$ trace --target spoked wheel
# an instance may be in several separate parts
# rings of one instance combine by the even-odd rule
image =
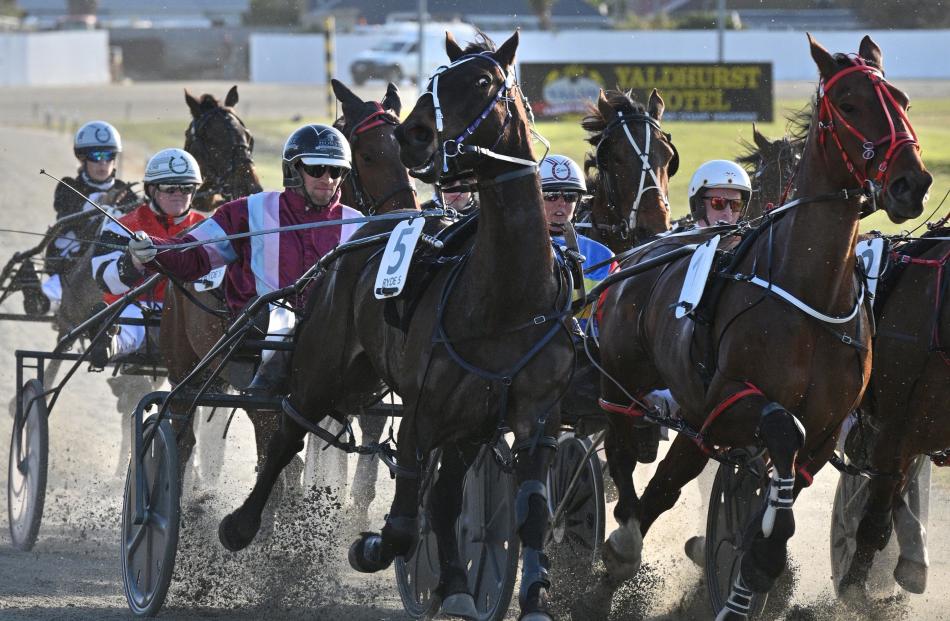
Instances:
[[[30,379],[24,386],[22,392],[22,418],[14,420],[8,468],[8,510],[11,540],[14,548],[24,551],[31,550],[37,538],[44,508],[48,465],[48,412],[42,383],[36,379]]]
[[[563,433],[558,440],[558,450],[548,474],[549,506],[554,517],[545,548],[552,560],[552,572],[556,572],[552,585],[570,591],[583,590],[588,584],[591,575],[591,568],[600,556],[600,549],[604,539],[605,525],[605,507],[603,470],[591,437],[578,436],[573,433]],[[602,434],[595,436],[598,442]]]
[[[130,610],[138,616],[154,616],[162,608],[173,573],[179,534],[180,488],[178,478],[178,463],[176,439],[168,421],[163,419],[156,429],[154,416],[145,421],[143,435],[147,436],[154,431],[151,442],[146,448],[142,461],[141,473],[144,478],[144,520],[135,524],[135,483],[131,466],[128,472],[123,500],[121,553],[122,573],[125,593]]]
[[[841,595],[841,583],[850,568],[856,549],[856,534],[861,521],[864,516],[870,492],[870,480],[864,477],[841,473],[834,500],[830,535],[831,541],[831,561],[834,587],[837,595]],[[909,482],[902,494],[909,508],[926,530],[928,521],[930,477],[930,459],[926,456],[919,456],[912,462],[908,475]],[[870,593],[888,596],[892,594],[896,583],[892,573],[897,564],[900,551],[895,531],[885,548],[875,554],[866,586]],[[846,452],[856,463],[867,463],[877,435],[866,428],[855,428],[850,432],[846,445]]]
[[[759,511],[763,505],[768,483],[768,477],[765,465],[761,457],[750,461],[748,468],[739,468],[725,463],[720,465],[712,489],[708,514],[705,547],[705,573],[708,593],[714,614],[718,614],[728,600],[734,580],[739,571],[741,556],[746,543],[746,538],[754,535],[756,528],[748,529],[749,522]],[[755,594],[751,608],[753,616],[762,612],[766,602],[766,594]]]
[[[462,561],[467,571],[469,588],[478,611],[478,621],[498,621],[505,616],[514,589],[519,557],[520,543],[516,532],[514,507],[515,487],[514,476],[501,469],[489,447],[483,447],[464,480],[462,511],[456,525]],[[412,618],[430,618],[438,612],[438,602],[433,601],[433,592],[439,583],[439,564],[436,538],[424,510],[419,511],[420,536],[415,551],[409,560],[402,557],[396,558],[396,579],[404,608]],[[498,447],[505,459],[510,458],[510,451],[503,439]],[[437,467],[438,459],[436,455],[430,461],[430,468]],[[423,497],[423,509],[428,503],[428,490]],[[429,477],[429,489],[434,482],[434,477]]]

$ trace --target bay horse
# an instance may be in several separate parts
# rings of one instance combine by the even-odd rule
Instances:
[[[298,330],[293,359],[292,393],[285,402],[280,428],[269,446],[267,460],[250,495],[243,504],[220,523],[219,536],[224,547],[236,551],[248,545],[259,529],[261,512],[279,472],[300,448],[305,431],[329,414],[339,416],[343,400],[375,391],[382,380],[403,398],[404,412],[398,437],[395,499],[381,533],[364,533],[349,549],[350,564],[362,573],[387,569],[396,557],[408,554],[418,533],[417,516],[425,462],[431,451],[443,446],[440,474],[431,490],[431,522],[438,541],[441,580],[436,591],[443,613],[473,619],[476,609],[459,556],[456,528],[465,472],[484,442],[493,442],[503,425],[515,435],[513,467],[517,478],[516,523],[524,549],[520,598],[522,620],[549,621],[546,562],[542,549],[549,516],[545,480],[560,420],[559,402],[574,364],[572,341],[563,321],[569,312],[570,279],[555,257],[544,217],[540,183],[531,142],[529,112],[512,72],[519,38],[517,32],[495,51],[487,40],[461,48],[450,34],[445,41],[450,64],[436,71],[428,87],[396,133],[403,161],[423,182],[435,182],[443,172],[474,170],[481,199],[476,232],[460,244],[458,255],[433,258],[408,299],[390,302],[373,297],[378,252],[370,248],[343,254],[324,273],[311,294],[309,312]],[[364,238],[392,229],[391,221],[364,224],[357,236]],[[446,224],[430,219],[425,229],[435,234]],[[389,303],[402,321],[387,320]]]
[[[798,136],[798,132],[793,129],[794,136],[786,135],[780,138],[771,140],[759,131],[753,123],[753,140],[752,144],[741,141],[746,147],[746,152],[738,157],[736,161],[744,167],[749,174],[752,185],[751,197],[745,208],[741,219],[746,221],[758,219],[770,209],[781,205],[782,200],[791,189],[790,184],[798,167],[804,145],[804,135]],[[791,120],[793,127],[802,128],[806,134],[811,118],[811,110],[802,124],[796,115]]]
[[[632,575],[639,566],[642,539],[658,516],[675,504],[682,486],[697,476],[712,455],[719,457],[726,448],[765,445],[773,468],[766,503],[749,526],[752,534],[729,598],[718,619],[746,618],[753,592],[767,592],[786,566],[787,541],[794,533],[793,499],[832,455],[842,421],[860,401],[870,374],[871,329],[854,252],[861,210],[869,200],[884,208],[895,223],[919,216],[932,179],[919,158],[916,138],[906,114],[907,96],[883,78],[881,49],[868,37],[863,38],[857,55],[831,54],[809,35],[810,50],[821,77],[797,180],[799,199],[770,213],[742,242],[722,245],[715,275],[697,308],[678,320],[674,314],[690,260],[683,258],[617,283],[607,291],[600,330],[603,407],[607,410],[615,440],[607,448],[608,464],[621,496],[614,513],[620,526],[605,544],[606,581],[614,584]],[[640,500],[630,478],[637,459],[634,421],[644,413],[640,399],[651,390],[668,388],[682,408],[681,415],[694,434],[679,433]],[[650,257],[671,249],[657,245]]]
[[[665,103],[655,88],[651,94],[647,107],[633,99],[630,92],[600,90],[596,105],[589,106],[589,114],[582,120],[582,126],[589,134],[586,141],[595,148],[585,157],[585,168],[590,195],[590,228],[580,231],[619,254],[655,235],[670,229],[669,179],[679,170],[679,156],[670,135],[662,131],[661,124]]]
[[[869,481],[869,498],[856,534],[856,551],[838,589],[849,596],[861,595],[876,552],[887,545],[894,525],[898,530],[900,556],[893,575],[902,588],[913,593],[923,593],[926,587],[928,562],[924,529],[903,498],[912,462],[917,456],[931,454],[936,463],[946,466],[950,437],[950,426],[946,422],[950,400],[950,306],[946,302],[950,288],[950,229],[943,218],[918,240],[901,242],[891,248],[889,264],[879,282],[875,312],[877,323],[871,380],[861,410],[872,417],[870,424],[879,427],[868,465],[876,474]]]

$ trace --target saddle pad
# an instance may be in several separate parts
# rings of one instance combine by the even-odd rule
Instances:
[[[698,305],[705,289],[714,260],[720,237],[716,235],[697,248],[692,255],[675,310],[675,318],[680,319],[692,313]]]
[[[872,299],[876,291],[879,280],[885,252],[885,240],[881,238],[874,238],[857,243],[855,248],[856,258],[863,263],[863,270],[867,277],[867,290]]]
[[[425,224],[425,218],[418,217],[403,221],[396,225],[391,234],[379,265],[374,286],[374,297],[381,300],[398,296],[405,286],[414,251]]]
[[[202,278],[194,282],[194,287],[196,291],[204,291],[216,289],[222,284],[226,270],[226,266],[221,266],[212,270]]]

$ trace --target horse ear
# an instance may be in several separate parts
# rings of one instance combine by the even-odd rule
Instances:
[[[224,105],[227,107],[232,107],[237,104],[239,100],[238,89],[237,85],[233,85],[227,94]]]
[[[493,55],[496,61],[503,67],[507,69],[512,67],[519,42],[519,31],[516,29],[512,36],[502,44],[502,45]]]
[[[883,72],[884,68],[883,63],[883,56],[881,50],[877,44],[873,41],[869,35],[865,35],[862,40],[859,47],[859,55],[864,59],[874,64]]]
[[[609,122],[611,120],[615,117],[616,113],[614,109],[610,104],[606,97],[605,92],[602,88],[599,93],[597,104],[598,111],[600,112],[601,116]]]
[[[186,104],[187,104],[190,110],[193,117],[195,118],[199,117],[201,112],[199,103],[197,99],[189,93],[187,89],[184,90]]]
[[[331,85],[335,95],[342,104],[343,112],[345,117],[353,118],[359,114],[364,102],[347,87],[341,82],[335,79],[331,79]]]
[[[764,151],[768,149],[772,144],[770,140],[763,134],[759,131],[753,122],[753,141],[760,151]]]
[[[819,70],[821,77],[827,80],[833,76],[837,71],[837,64],[831,54],[808,33],[806,33],[811,50],[811,55]]]
[[[401,114],[401,101],[398,88],[396,85],[390,82],[388,84],[386,94],[382,102],[382,105],[385,110],[391,110],[398,116]]]
[[[656,88],[654,88],[650,96],[649,103],[649,115],[658,122],[661,122],[665,107],[665,103]]]
[[[450,61],[453,62],[459,58],[464,54],[463,50],[457,42],[451,32],[446,31],[446,51]]]

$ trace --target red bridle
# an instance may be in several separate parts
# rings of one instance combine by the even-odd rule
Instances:
[[[888,87],[882,71],[858,57],[850,57],[853,65],[840,71],[826,81],[822,80],[819,84],[819,141],[824,147],[826,134],[830,133],[849,171],[862,186],[866,185],[871,176],[869,168],[880,146],[889,145],[873,179],[874,184],[882,187],[886,184],[890,164],[900,151],[908,145],[912,145],[919,151],[919,145],[917,137],[903,108],[896,100]],[[870,140],[848,122],[838,108],[827,95],[831,88],[842,78],[853,73],[863,73],[871,82],[889,126],[889,133],[876,140]],[[860,168],[856,166],[842,145],[838,132],[839,124],[843,126],[862,143],[865,166]],[[896,112],[905,131],[899,131],[887,102],[889,102]]]
[[[351,130],[350,135],[351,139],[357,135],[379,126],[387,124],[392,125],[399,125],[399,120],[393,114],[385,110],[381,104],[377,102],[373,102],[377,110],[369,115],[361,121]]]

